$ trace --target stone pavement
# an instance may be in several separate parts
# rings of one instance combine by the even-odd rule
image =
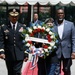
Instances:
[[[72,61],[71,71],[71,75],[75,75],[75,59],[73,60]]]
[[[6,67],[5,62],[4,60],[0,59],[0,75],[7,75],[7,71]]]
[[[5,62],[4,60],[0,59],[0,75],[7,75],[7,71],[6,67]],[[75,75],[75,60],[71,60],[73,61],[73,65],[71,67],[71,75]],[[24,68],[25,64],[24,62],[22,70]]]

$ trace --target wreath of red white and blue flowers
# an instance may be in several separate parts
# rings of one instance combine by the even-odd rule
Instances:
[[[39,26],[28,27],[27,30],[23,30],[23,34],[22,32],[24,39],[23,39],[25,42],[25,46],[27,46],[28,47],[30,51],[28,51],[30,54],[31,50],[31,48],[30,50],[31,46],[33,46],[32,40],[33,41],[32,39],[35,39],[34,35],[38,33],[40,33],[42,37],[46,37],[46,39],[42,38],[36,38],[35,42],[41,42],[43,43],[42,47],[41,54],[44,54],[42,55],[46,57],[47,56],[57,48],[58,39],[57,41],[58,35],[56,33],[52,32],[52,25],[51,27],[46,25],[46,24],[41,25],[43,26],[37,25]],[[39,41],[39,40],[40,40],[41,41]]]

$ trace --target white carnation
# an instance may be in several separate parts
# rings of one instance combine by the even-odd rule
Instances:
[[[31,45],[28,43],[25,45],[29,47]]]
[[[45,30],[45,27],[44,26],[41,28]]]
[[[33,26],[33,29],[37,29],[37,27],[35,26]]]
[[[28,41],[29,39],[29,37],[27,37],[26,36],[25,41]]]
[[[27,34],[24,36],[29,37],[29,35]]]
[[[25,38],[25,41],[27,41],[27,38]]]
[[[49,38],[53,39],[55,37],[53,35]]]
[[[42,53],[44,53],[43,49],[41,52]]]
[[[53,34],[50,30],[49,34],[52,35]]]
[[[50,28],[47,28],[46,31],[49,32],[50,30]]]
[[[53,41],[49,43],[51,44],[49,45],[54,46],[55,44],[55,42]]]
[[[53,48],[49,46],[48,49],[52,49]]]
[[[32,33],[32,29],[30,28],[28,28],[29,33]]]
[[[41,29],[41,26],[39,24],[38,27],[39,28]]]
[[[48,49],[44,49],[45,52],[48,52]]]

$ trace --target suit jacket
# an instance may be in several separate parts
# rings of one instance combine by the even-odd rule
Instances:
[[[63,54],[64,58],[71,58],[71,53],[74,52],[75,52],[75,28],[73,23],[69,21],[65,20],[64,23],[64,29],[62,39],[58,38],[59,42],[57,51],[56,52],[56,53],[59,59],[60,57],[61,59],[61,54],[62,56]],[[57,29],[58,26],[56,22],[55,21],[54,30],[53,31],[58,34],[58,27]]]
[[[43,24],[43,22],[39,20],[36,21],[38,22],[33,23],[35,22],[31,22],[30,21],[29,26],[38,26],[38,24],[41,25]]]
[[[24,49],[25,51],[24,47],[24,43],[21,41],[23,40],[21,34],[20,30],[21,30],[22,27],[24,29],[25,28],[22,24],[18,23],[17,26],[16,30],[14,32],[10,24],[6,25],[2,25],[0,29],[0,49],[4,49],[6,58],[6,60],[23,60],[25,56],[28,56],[24,54]]]

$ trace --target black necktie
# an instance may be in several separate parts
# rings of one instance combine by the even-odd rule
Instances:
[[[15,31],[15,25],[13,25],[13,31]]]

